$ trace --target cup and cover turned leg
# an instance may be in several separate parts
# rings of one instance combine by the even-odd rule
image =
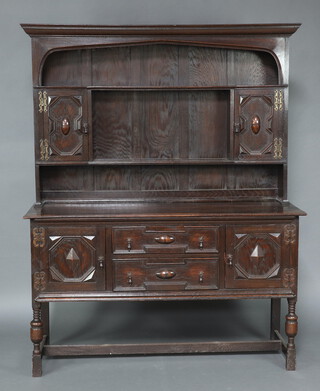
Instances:
[[[32,359],[32,377],[40,377],[42,374],[42,360],[41,343],[43,339],[43,323],[41,319],[41,305],[35,302],[33,310],[33,319],[30,324],[31,327],[30,332],[30,337],[33,344],[34,345]]]
[[[287,351],[286,360],[286,370],[296,370],[296,357],[295,336],[297,335],[298,327],[298,318],[295,312],[296,310],[296,298],[288,298],[288,313],[286,316],[285,331],[288,337]]]

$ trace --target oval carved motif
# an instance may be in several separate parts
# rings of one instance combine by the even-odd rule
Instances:
[[[70,129],[70,124],[68,119],[66,118],[65,117],[62,121],[62,124],[61,129],[63,134],[66,135],[69,133]]]
[[[257,115],[253,117],[251,123],[251,128],[254,134],[258,134],[260,130],[260,120],[259,115],[258,117]]]

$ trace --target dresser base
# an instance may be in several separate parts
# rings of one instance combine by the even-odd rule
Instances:
[[[44,305],[44,320],[42,330],[45,330],[48,334],[44,335],[38,347],[33,353],[33,366],[32,373],[33,377],[42,377],[42,357],[67,357],[116,356],[147,355],[188,354],[207,354],[259,352],[283,352],[286,358],[286,370],[296,370],[296,351],[293,334],[297,333],[297,318],[296,314],[292,312],[295,307],[295,298],[288,298],[289,312],[286,318],[286,322],[285,327],[288,338],[288,344],[278,329],[280,329],[280,299],[273,299],[271,301],[270,332],[270,340],[252,341],[220,341],[198,342],[144,343],[122,344],[51,345],[49,342],[49,327],[48,328],[49,315],[47,310],[49,303],[43,303],[39,305]]]

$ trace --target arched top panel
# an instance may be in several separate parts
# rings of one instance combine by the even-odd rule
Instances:
[[[274,56],[266,51],[223,48],[217,47],[159,43],[151,44],[71,50],[57,51],[50,53],[43,64],[42,70],[41,85],[46,86],[63,86],[148,87],[208,87],[231,86],[252,86],[275,85],[279,83],[279,66]]]

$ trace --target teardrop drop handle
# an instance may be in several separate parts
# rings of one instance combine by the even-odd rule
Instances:
[[[130,238],[128,239],[127,240],[127,248],[128,252],[130,252],[132,248],[132,242]]]
[[[83,125],[83,134],[88,134],[88,123],[84,122]]]
[[[103,269],[104,267],[104,260],[105,260],[103,256],[99,256],[98,259],[100,269]]]
[[[202,235],[199,239],[199,249],[202,250],[203,250],[204,244]]]
[[[227,265],[231,267],[232,265],[233,267],[233,255],[231,254],[226,254],[225,258],[225,262]]]

